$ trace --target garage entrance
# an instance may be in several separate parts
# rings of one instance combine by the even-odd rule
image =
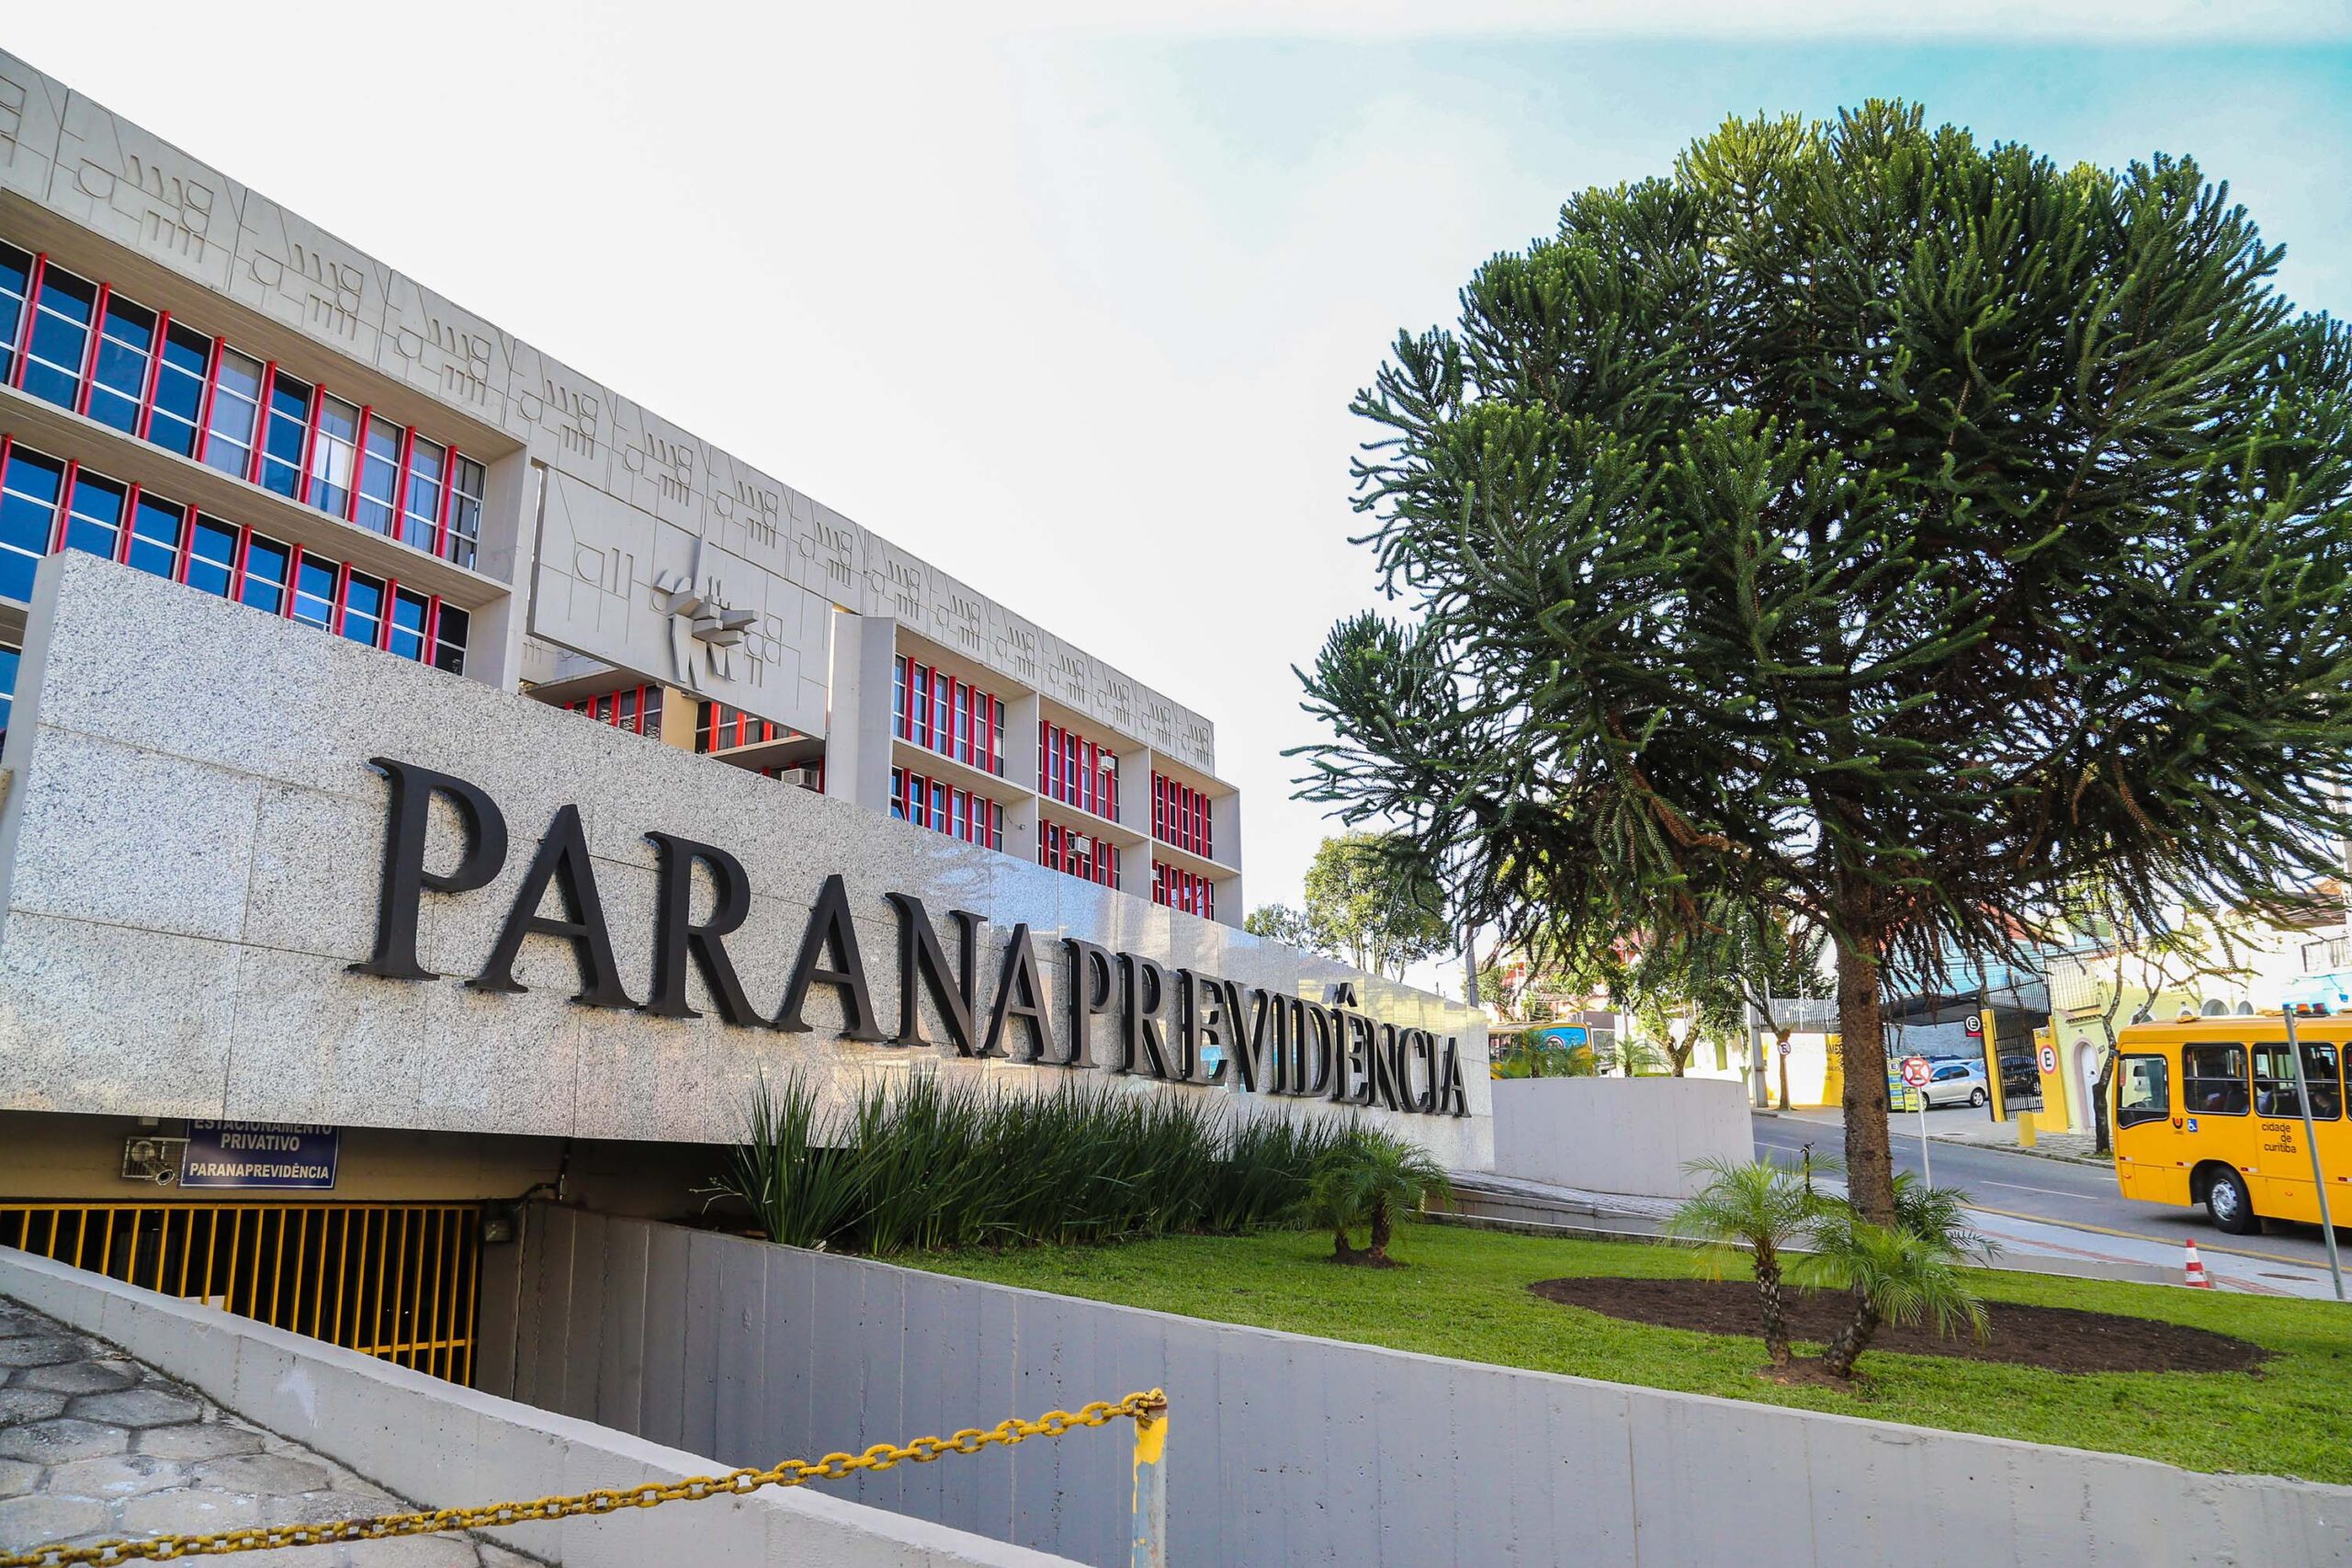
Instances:
[[[201,1303],[470,1386],[473,1376],[480,1280],[481,1209],[469,1204],[0,1202],[0,1247],[15,1247],[150,1290]]]

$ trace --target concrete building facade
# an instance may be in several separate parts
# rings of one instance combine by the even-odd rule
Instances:
[[[603,721],[1180,908],[1238,924],[1242,910],[1239,796],[1218,774],[1210,721],[802,492],[593,380],[15,58],[0,53],[0,640],[18,648],[32,563],[57,549],[79,548]]]
[[[515,1275],[514,1205],[531,1194],[610,1213],[697,1219],[757,1085],[797,1077],[832,1111],[920,1071],[1020,1094],[1080,1080],[1113,1093],[1198,1098],[1222,1117],[1373,1117],[1461,1168],[1491,1161],[1484,1021],[1464,1008],[1243,932],[1239,798],[1217,771],[1210,722],[819,502],[568,367],[19,61],[0,53],[0,1247],[21,1247],[468,1381],[483,1282]]]

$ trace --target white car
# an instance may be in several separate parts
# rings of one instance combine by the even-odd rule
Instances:
[[[1982,1064],[1961,1061],[1947,1061],[1935,1064],[1928,1083],[1921,1091],[1928,1107],[1960,1104],[1981,1108],[1990,1098]]]

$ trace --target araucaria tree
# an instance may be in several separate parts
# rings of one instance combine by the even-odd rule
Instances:
[[[1409,615],[1351,618],[1334,629],[1307,682],[1336,738],[1313,750],[1308,795],[1400,830],[1446,874],[1461,910],[1518,945],[1580,947],[1631,931],[1701,932],[1713,908],[1779,903],[1831,931],[1843,1043],[1848,1179],[1863,1219],[1891,1221],[1881,988],[1940,975],[1951,954],[2008,953],[2028,914],[2069,882],[2099,877],[2143,919],[2175,897],[2218,908],[2259,901],[2329,870],[2352,796],[2352,535],[2346,513],[2352,341],[2326,316],[2300,314],[2270,285],[2278,253],[2190,161],[2064,169],[2018,145],[1984,145],[1901,104],[1871,103],[1831,124],[1737,120],[1687,150],[1668,176],[1572,197],[1555,237],[1488,261],[1463,290],[1459,327],[1403,336],[1356,409],[1381,428],[1358,470],[1381,568]]]

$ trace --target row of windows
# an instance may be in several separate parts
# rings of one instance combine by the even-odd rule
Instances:
[[[927,778],[904,768],[892,769],[892,816],[990,849],[1002,848],[1003,806],[978,794],[955,787],[942,780]]]
[[[2251,1112],[2263,1117],[2300,1117],[2302,1113],[2289,1045],[2279,1041],[2246,1046],[2233,1042],[2184,1044],[2180,1056],[2184,1111],[2197,1115],[2244,1115]],[[2171,1111],[2167,1060],[2161,1056],[2129,1055],[2123,1058],[2118,1120],[2123,1126],[2167,1117]],[[2343,1113],[2345,1089],[2336,1046],[2324,1043],[2302,1043],[2302,1070],[2311,1092],[2310,1114],[2316,1120],[2337,1120]]]
[[[1116,765],[1114,753],[1075,732],[1040,721],[1038,778],[1041,794],[1114,821],[1119,818]]]
[[[0,378],[32,395],[426,552],[471,567],[477,551],[486,478],[483,464],[248,354],[50,264],[47,259],[0,243]]]
[[[1156,839],[1209,860],[1213,858],[1209,796],[1156,772],[1153,776],[1153,833]]]
[[[1003,773],[1003,705],[993,694],[901,654],[894,664],[893,729],[897,737],[999,776]]]
[[[1119,850],[1100,839],[1048,820],[1040,819],[1038,863],[1114,889],[1120,887]]]
[[[732,706],[714,701],[704,701],[698,709],[695,750],[703,754],[795,738],[798,732],[774,721],[758,718]]]
[[[211,516],[188,506],[21,446],[0,434],[0,597],[28,600],[38,559],[61,549],[80,549],[149,572],[453,672],[462,671],[469,626],[468,612],[430,596]]]
[[[1208,878],[1154,861],[1152,902],[1206,918],[1214,919],[1214,893]]]
[[[563,705],[568,710],[633,733],[660,738],[663,687],[657,685],[642,685],[576,699]]]

